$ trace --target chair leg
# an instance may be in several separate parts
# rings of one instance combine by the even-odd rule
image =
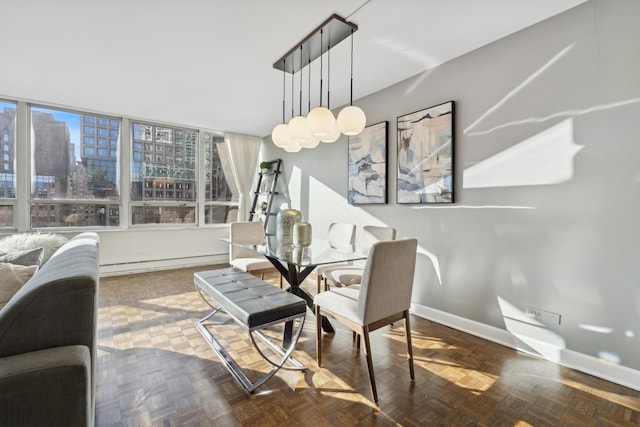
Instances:
[[[320,306],[316,305],[315,309],[316,325],[316,356],[318,367],[321,367],[322,357],[321,358],[322,348],[321,340],[322,330],[322,317],[320,311]]]
[[[412,381],[415,380],[414,366],[413,359],[412,343],[411,338],[411,331],[410,327],[409,314],[408,310],[404,312],[406,337],[408,354],[410,373],[410,377]]]
[[[355,342],[357,351],[358,350],[360,350],[360,345],[361,339],[360,341],[360,336],[356,331],[352,331],[352,342]]]
[[[279,274],[279,285],[280,289],[283,289],[283,275],[281,274]]]
[[[373,367],[373,363],[372,359],[370,343],[369,332],[368,326],[364,326],[362,336],[364,341],[365,351],[366,356],[369,375],[371,388],[375,405],[378,405],[378,398]]]
[[[321,290],[322,274],[318,274],[317,277],[317,292],[318,294],[322,291]]]

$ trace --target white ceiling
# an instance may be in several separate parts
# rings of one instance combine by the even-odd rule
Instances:
[[[0,97],[19,98],[81,109],[216,130],[264,136],[282,119],[283,74],[271,65],[335,12],[360,27],[354,36],[354,100],[445,62],[586,1],[580,0],[234,0],[0,0],[2,35],[0,42]],[[349,63],[349,43],[348,39],[331,50],[331,108],[348,103]],[[319,82],[319,60],[311,64],[313,86]],[[291,115],[291,85],[287,76],[287,121]],[[312,107],[318,104],[319,91],[311,89]],[[305,98],[308,91],[308,75],[304,69],[303,80]],[[297,95],[299,80],[297,75],[295,81]],[[303,113],[308,109],[304,100]]]

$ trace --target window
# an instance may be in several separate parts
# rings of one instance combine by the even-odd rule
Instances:
[[[91,124],[102,121],[107,123],[112,119],[81,113],[31,106],[31,186],[31,228],[71,226],[104,227],[119,225],[119,207],[118,158],[109,158],[107,149],[97,149],[93,146],[95,129]],[[82,203],[74,202],[82,199]]]
[[[228,151],[224,142],[224,136],[208,132],[203,133],[204,145],[205,181],[205,223],[209,224],[234,222],[237,218],[237,210],[239,198],[239,192],[235,184],[231,170],[231,165]]]
[[[236,220],[239,195],[231,171],[229,156],[221,133],[127,120],[127,127],[122,129],[123,122],[118,118],[26,103],[0,100],[0,230],[20,228],[37,229],[59,227],[121,228],[172,225],[180,224],[187,227],[229,223]],[[129,187],[128,211],[121,216],[122,204],[120,188],[123,184]],[[130,172],[130,182],[122,182],[121,163],[123,159],[127,161],[126,167]],[[121,155],[121,132],[126,132],[124,142],[131,155]],[[16,185],[19,181],[25,195],[25,199],[17,200]],[[29,123],[30,129],[17,129],[16,123]],[[16,165],[29,165],[22,170],[15,171]],[[14,218],[18,204],[21,218]],[[26,148],[16,154],[16,146]],[[205,171],[197,171],[204,164]]]
[[[132,147],[143,148],[143,151],[133,151],[133,158],[132,169],[131,198],[132,202],[142,202],[146,205],[132,203],[132,224],[136,225],[145,224],[170,224],[181,223],[196,224],[196,160],[198,133],[194,130],[186,130],[133,122],[132,127]],[[179,144],[188,154],[181,164],[168,161],[163,154],[167,148],[172,148]],[[149,202],[159,202],[163,203],[149,206]],[[186,189],[179,192],[174,191],[178,187]],[[144,161],[138,163],[143,157]]]
[[[7,102],[0,100],[0,136],[2,141],[1,150],[3,162],[0,171],[0,228],[14,227],[14,212],[16,192],[16,177],[14,169],[15,161],[15,138],[16,116],[16,103]]]

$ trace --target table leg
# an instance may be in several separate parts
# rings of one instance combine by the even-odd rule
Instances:
[[[290,286],[288,291],[304,299],[313,313],[315,313],[315,308],[313,302],[313,298],[299,286],[314,269],[317,265],[312,265],[306,266],[303,270],[299,270],[297,265],[288,262],[286,268],[277,258],[264,255],[289,282]],[[283,346],[286,348],[290,342],[293,326],[292,322],[286,322],[285,327],[283,341]],[[330,333],[334,333],[335,331],[329,320],[323,316],[322,321],[322,327],[325,332]]]
[[[312,297],[299,287],[296,287],[294,290],[292,287],[292,293],[302,298],[307,302],[307,306],[311,309],[311,311],[315,313],[315,308]],[[328,319],[324,316],[322,316],[322,327],[325,332],[330,333],[336,332],[335,331]]]

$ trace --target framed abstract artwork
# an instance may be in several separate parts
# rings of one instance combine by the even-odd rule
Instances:
[[[397,180],[397,203],[454,203],[453,171],[454,157],[454,100],[445,103],[397,117],[397,161],[398,165]]]
[[[382,204],[387,203],[387,147],[388,121],[378,123],[368,126],[358,135],[348,137],[348,204]]]

